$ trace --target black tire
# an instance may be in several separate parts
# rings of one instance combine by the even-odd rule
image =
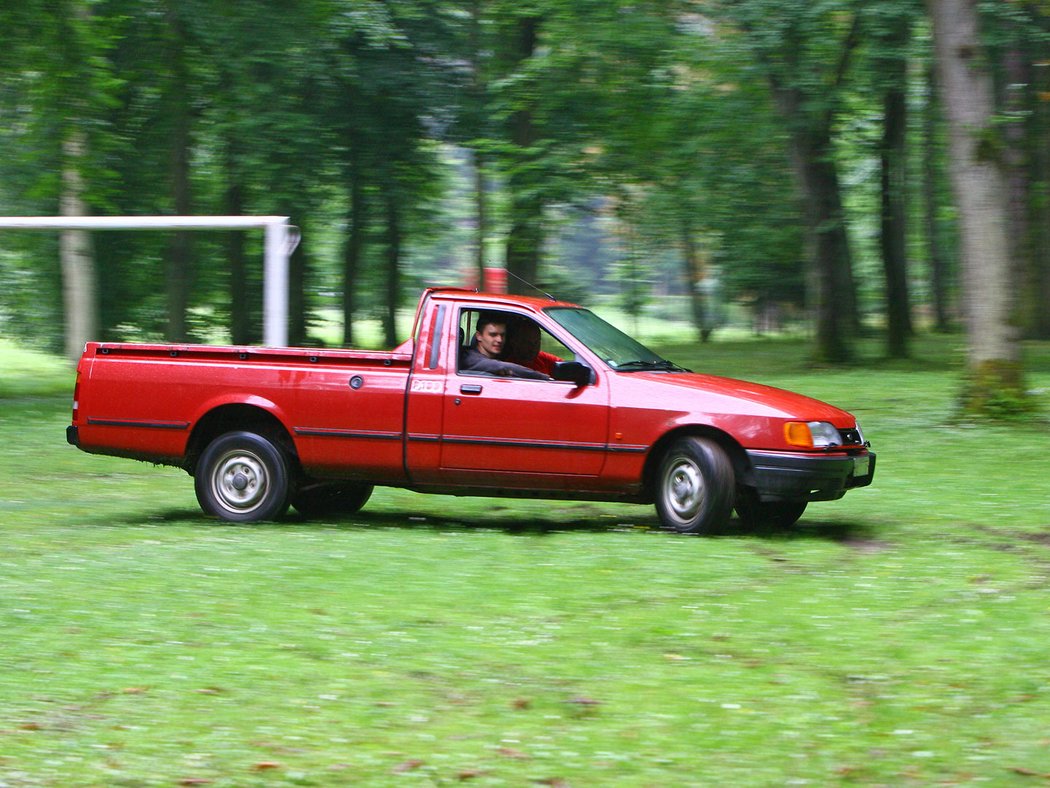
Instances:
[[[734,472],[729,456],[715,441],[706,438],[690,437],[677,440],[666,453],[659,468],[655,490],[655,503],[658,515],[665,526],[680,533],[693,534],[713,534],[724,530],[732,511],[735,491]]]
[[[273,520],[284,514],[288,506],[290,476],[287,457],[282,449],[267,437],[252,432],[238,431],[224,434],[212,441],[202,453],[195,472],[195,490],[199,504],[206,513],[227,521],[246,522]]]
[[[791,526],[800,518],[807,508],[807,501],[760,501],[756,492],[751,488],[744,488],[738,494],[735,507],[739,519],[746,528],[755,528],[765,526],[777,528],[786,528]]]
[[[364,506],[373,492],[373,485],[357,482],[310,483],[299,488],[292,497],[291,505],[305,517],[318,517],[354,514]]]

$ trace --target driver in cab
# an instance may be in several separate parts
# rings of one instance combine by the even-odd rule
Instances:
[[[477,320],[474,342],[462,351],[461,370],[504,376],[544,380],[549,379],[548,375],[521,365],[501,359],[507,335],[507,322],[503,315],[492,313],[482,313]]]

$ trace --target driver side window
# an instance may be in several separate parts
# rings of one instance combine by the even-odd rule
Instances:
[[[458,370],[470,374],[485,374],[538,379],[549,379],[555,362],[575,360],[575,354],[530,317],[512,312],[482,310],[466,308],[460,311],[458,333],[459,337]]]

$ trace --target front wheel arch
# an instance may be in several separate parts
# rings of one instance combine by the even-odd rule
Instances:
[[[655,501],[657,479],[661,464],[671,446],[682,438],[694,437],[712,440],[725,452],[731,462],[736,480],[739,484],[748,478],[751,466],[746,453],[737,441],[729,434],[715,428],[696,425],[673,430],[664,435],[653,445],[648,454],[644,468],[642,478],[645,500],[650,503]]]

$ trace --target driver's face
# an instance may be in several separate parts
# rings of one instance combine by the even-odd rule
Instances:
[[[506,335],[506,329],[505,324],[493,323],[489,323],[483,327],[481,331],[476,332],[477,346],[479,351],[485,356],[489,358],[497,358],[502,351]]]

